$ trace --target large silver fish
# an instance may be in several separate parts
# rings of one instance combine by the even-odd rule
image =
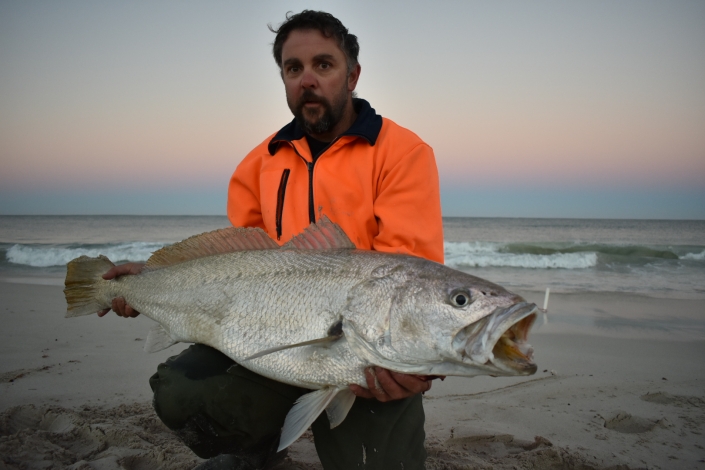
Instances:
[[[100,276],[114,265],[106,257],[91,258],[83,256],[68,263],[66,282],[67,317],[91,314],[110,306],[112,298],[122,296],[135,309],[157,322],[147,338],[145,350],[158,351],[179,342],[194,342],[212,346],[253,371],[271,379],[315,390],[301,397],[286,417],[279,448],[283,449],[296,440],[324,409],[328,412],[332,428],[344,420],[355,398],[347,386],[352,383],[366,387],[364,369],[372,364],[408,374],[469,376],[484,375],[531,375],[537,370],[526,338],[538,308],[500,286],[434,262],[412,256],[357,250],[340,228],[324,217],[281,248],[260,229],[227,228],[196,236],[154,252],[141,274],[105,281]]]

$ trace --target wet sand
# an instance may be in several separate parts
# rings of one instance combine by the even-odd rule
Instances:
[[[428,469],[495,468],[638,469],[705,468],[705,342],[702,332],[705,301],[656,299],[623,295],[552,295],[548,320],[530,335],[539,369],[536,375],[524,378],[451,378],[437,383],[425,397]],[[121,319],[112,314],[101,319],[95,316],[64,319],[65,306],[61,286],[0,282],[0,460],[0,469],[48,468],[95,469],[140,468],[189,469],[200,461],[165,428],[151,410],[148,380],[159,362],[185,348],[179,345],[153,355],[141,351],[151,322],[148,318]],[[290,448],[290,458],[282,468],[321,469],[309,433]],[[543,302],[541,293],[524,293],[531,301]],[[665,322],[663,312],[670,312],[672,319]]]

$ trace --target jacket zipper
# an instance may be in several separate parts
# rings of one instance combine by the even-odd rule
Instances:
[[[313,193],[313,178],[314,162],[306,162],[308,170],[309,176],[309,223],[315,223],[315,213]]]
[[[311,162],[307,161],[298,151],[295,145],[291,141],[287,141],[291,146],[296,154],[300,157],[307,167],[309,176],[309,223],[316,223],[315,214],[315,209],[313,189],[314,164],[340,137],[340,136],[330,142],[328,146],[323,149],[316,159],[312,158]],[[280,191],[281,189],[281,182],[280,184]],[[287,177],[288,179],[288,172]]]
[[[281,178],[277,196],[276,219],[276,226],[277,240],[280,240],[282,233],[282,227],[283,211],[286,188],[290,172],[290,169],[284,169]]]
[[[314,196],[313,187],[313,177],[314,165],[333,144],[341,137],[339,136],[332,141],[320,152],[316,158],[312,156],[312,163],[304,160],[307,166],[309,173],[309,223],[316,223],[315,214]]]

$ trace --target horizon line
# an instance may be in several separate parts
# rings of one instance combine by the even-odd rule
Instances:
[[[705,222],[705,218],[663,218],[657,217],[653,218],[617,217],[569,217],[565,216],[559,217],[537,216],[471,216],[443,215],[441,219],[540,219],[563,220],[622,220],[626,221],[630,220],[639,221],[696,221]],[[0,217],[222,217],[227,218],[226,214],[119,214],[4,214],[0,213]]]

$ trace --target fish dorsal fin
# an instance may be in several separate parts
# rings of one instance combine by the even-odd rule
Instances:
[[[193,236],[180,242],[164,247],[153,253],[145,265],[144,270],[155,270],[199,258],[238,251],[278,249],[278,244],[267,235],[262,229],[258,228],[229,227]]]
[[[260,228],[229,227],[193,236],[180,242],[165,247],[153,253],[145,265],[143,271],[159,269],[199,258],[238,251],[278,249],[279,245]],[[316,224],[312,224],[280,248],[284,249],[326,250],[341,249],[354,249],[355,246],[340,227],[324,215]]]
[[[356,248],[342,229],[336,224],[331,221],[327,216],[323,216],[317,223],[309,225],[302,233],[294,237],[281,248],[284,249],[323,250],[346,249],[354,249]]]

